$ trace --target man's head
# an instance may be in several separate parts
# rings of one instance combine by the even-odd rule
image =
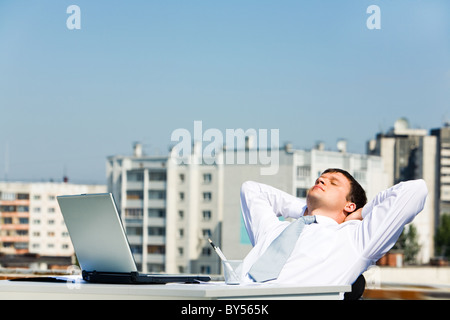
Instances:
[[[314,186],[309,191],[307,197],[308,214],[320,214],[329,216],[341,223],[348,215],[362,207],[366,204],[367,198],[364,190],[358,182],[344,169],[326,169],[316,181]]]

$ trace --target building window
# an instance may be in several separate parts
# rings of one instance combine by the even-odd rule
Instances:
[[[16,206],[1,205],[0,208],[0,212],[16,212],[17,210]]]
[[[209,210],[206,210],[202,211],[202,213],[203,221],[207,221],[211,220],[211,211]]]
[[[138,236],[142,235],[142,227],[131,227],[127,226],[126,229],[126,234],[129,235],[136,235]]]
[[[202,256],[211,256],[211,247],[205,247],[203,248],[202,249]]]
[[[167,177],[166,176],[166,172],[164,171],[160,171],[162,172],[150,172],[149,175],[149,180],[152,181],[166,181]]]
[[[129,190],[131,191],[127,191],[127,200],[142,200],[143,198],[143,191],[139,190]]]
[[[365,182],[366,180],[366,172],[364,171],[355,171],[354,174],[354,178],[359,182]]]
[[[165,199],[166,197],[166,191],[164,190],[149,190],[149,199]]]
[[[127,174],[127,181],[133,182],[142,182],[144,179],[144,175],[142,171],[128,171]]]
[[[209,173],[205,173],[207,174],[203,174],[203,183],[208,184],[212,182],[212,175]]]
[[[140,219],[142,219],[143,215],[143,209],[139,208],[126,208],[125,211],[125,218]]]
[[[299,198],[306,198],[308,190],[307,188],[297,188],[296,191],[296,196]]]
[[[19,250],[22,249],[28,249],[28,242],[15,242],[14,244],[14,248]]]
[[[165,254],[165,246],[161,245],[148,245],[147,248],[147,253],[150,254]]]
[[[154,217],[161,218],[165,217],[165,209],[155,208],[149,208],[148,211],[148,216],[150,217]]]
[[[202,236],[205,238],[210,238],[211,236],[211,230],[209,229],[202,229]]]
[[[133,254],[142,254],[142,245],[130,245],[130,249]]]
[[[165,228],[161,227],[148,227],[148,235],[151,236],[164,236],[165,234]]]
[[[211,201],[212,197],[212,196],[211,192],[203,192],[203,201],[207,202]]]
[[[310,177],[311,171],[310,166],[298,166],[297,169],[297,177],[302,178],[306,178]]]
[[[179,200],[182,201],[184,200],[184,192],[179,192]]]
[[[15,193],[5,192],[0,192],[0,200],[11,201],[16,200],[16,195]]]
[[[6,217],[4,218],[3,219],[3,224],[12,224],[13,222],[12,218],[10,217]]]
[[[17,195],[17,199],[20,200],[29,200],[29,194],[24,194],[20,193],[18,194]]]
[[[211,267],[208,265],[201,265],[200,268],[200,273],[205,274],[210,274],[211,272]]]

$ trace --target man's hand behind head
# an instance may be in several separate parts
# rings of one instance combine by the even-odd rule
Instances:
[[[357,210],[348,215],[347,216],[344,221],[344,222],[352,220],[363,220],[362,213],[363,208],[361,208]]]

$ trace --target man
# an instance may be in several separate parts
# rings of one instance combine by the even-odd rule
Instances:
[[[294,246],[293,250],[276,279],[268,282],[308,285],[348,285],[354,283],[358,276],[385,254],[395,243],[404,228],[423,208],[427,194],[427,188],[423,180],[417,180],[400,183],[378,194],[370,203],[366,204],[365,192],[354,178],[346,171],[339,169],[328,169],[316,180],[315,184],[309,191],[305,202],[300,199],[267,185],[249,181],[244,183],[241,188],[241,204],[244,221],[250,240],[254,247],[245,258],[243,264],[244,282],[253,282],[254,280],[248,273],[258,259],[291,222],[281,221],[277,217],[296,218],[303,216],[315,216],[317,222],[305,226]]]

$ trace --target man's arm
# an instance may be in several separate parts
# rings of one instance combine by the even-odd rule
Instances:
[[[279,216],[295,218],[299,218],[303,213],[306,207],[305,202],[287,193],[267,185],[258,183],[251,181],[247,181],[242,184],[240,197],[241,201],[241,209],[246,229],[252,244],[253,245],[268,231],[281,222],[278,219]]]
[[[403,230],[404,226],[412,221],[417,214],[423,210],[428,191],[424,180],[415,180],[400,183],[380,193],[369,203],[364,207],[361,214],[363,219],[355,236],[355,242],[357,250],[361,251],[364,258],[376,261],[392,248]]]
[[[362,216],[362,212],[363,208],[359,208],[359,209],[347,215],[347,216],[344,221],[345,222],[352,220],[363,220]]]

